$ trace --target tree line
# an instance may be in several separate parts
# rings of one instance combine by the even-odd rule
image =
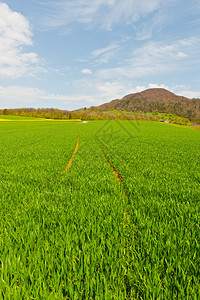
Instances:
[[[0,109],[0,115],[20,116],[25,117],[29,117],[51,119],[59,119],[68,120],[72,119],[91,120],[144,120],[157,121],[166,120],[166,119],[170,122],[178,124],[186,125],[190,124],[190,119],[171,114],[153,113],[134,112],[131,113],[122,111],[116,112],[110,112],[102,111],[98,109],[84,109],[73,111],[62,110],[51,108],[42,108],[38,109],[30,108],[21,108],[19,109]]]

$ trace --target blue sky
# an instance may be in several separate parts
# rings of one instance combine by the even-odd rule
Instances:
[[[74,0],[59,0],[55,1],[47,0],[5,0],[0,2],[0,108],[35,107],[51,107],[69,110],[101,104],[116,98],[120,98],[129,93],[141,91],[147,88],[164,87],[175,93],[191,98],[200,96],[200,0]]]

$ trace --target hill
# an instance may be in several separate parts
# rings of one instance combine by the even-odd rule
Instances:
[[[133,111],[139,113],[143,112],[144,113],[161,113],[174,114],[178,116],[184,117],[194,122],[200,121],[200,99],[190,99],[182,96],[178,96],[171,92],[165,89],[159,88],[155,88],[149,89],[143,91],[139,93],[135,93],[124,96],[122,99],[115,99],[108,103],[103,104],[97,107],[101,111],[108,111],[112,110],[119,111],[126,111],[131,112]]]
[[[182,96],[178,96],[166,89],[154,88],[145,90],[139,93],[135,93],[124,96],[122,99],[116,99],[96,107],[84,108],[72,111],[62,110],[51,108],[40,108],[36,109],[32,108],[8,109],[0,109],[0,115],[16,116],[53,119],[70,119],[93,120],[103,120],[107,119],[112,120],[149,120],[156,121],[168,119],[170,122],[178,124],[187,125],[191,123],[196,123],[200,124],[200,99],[189,99]]]

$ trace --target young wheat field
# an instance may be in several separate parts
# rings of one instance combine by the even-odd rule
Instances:
[[[200,299],[200,287],[199,283],[200,269],[199,263],[200,251],[199,247],[200,235],[199,221],[200,199],[200,131],[188,128],[178,127],[168,124],[146,121],[90,121],[86,123],[75,121],[58,121],[28,120],[18,117],[0,117],[0,274],[0,299],[95,299],[99,300],[148,299],[173,299],[196,300]]]

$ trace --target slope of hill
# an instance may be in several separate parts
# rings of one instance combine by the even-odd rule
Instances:
[[[189,99],[185,97],[176,95],[165,89],[155,88],[153,89],[148,89],[141,92],[127,95],[121,99],[116,99],[99,106],[93,106],[87,109],[86,107],[72,111],[62,110],[51,108],[40,108],[36,109],[32,108],[8,109],[0,109],[0,115],[4,115],[28,117],[52,119],[71,119],[94,120],[101,120],[108,119],[113,120],[117,119],[122,120],[133,120],[137,119],[159,121],[157,120],[169,119],[171,122],[184,125],[185,123],[189,124],[191,122],[200,124],[200,99]]]
[[[153,112],[166,113],[171,114],[175,114],[179,116],[185,117],[194,122],[200,121],[200,99],[190,99],[182,96],[178,96],[171,92],[165,89],[158,88],[148,89],[143,91],[143,92],[131,94],[127,95],[121,99],[117,99],[99,106],[97,108],[101,111],[115,110],[120,111],[124,111],[146,112],[144,113]]]

